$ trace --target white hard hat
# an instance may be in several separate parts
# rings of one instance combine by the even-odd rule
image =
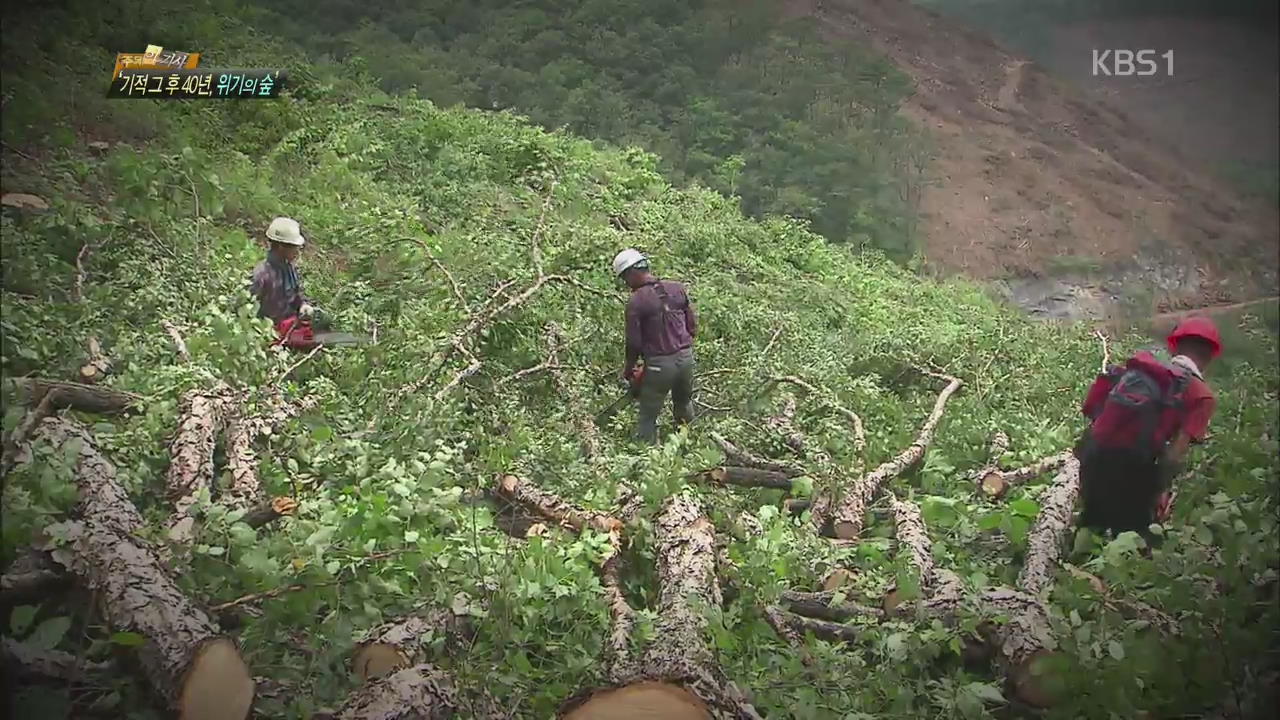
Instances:
[[[293,219],[286,217],[276,217],[270,224],[266,232],[267,238],[273,242],[296,246],[302,246],[306,243],[300,232],[299,224]]]
[[[613,260],[612,265],[615,275],[621,275],[627,270],[636,266],[643,267],[647,267],[648,260],[644,255],[637,250],[632,248],[627,248],[618,253]]]

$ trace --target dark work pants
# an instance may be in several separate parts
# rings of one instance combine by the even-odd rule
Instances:
[[[673,414],[678,425],[693,421],[693,405],[695,360],[691,348],[670,355],[645,358],[644,374],[640,384],[638,401],[639,409],[637,436],[645,442],[655,443],[657,439],[657,420],[668,393],[671,397]]]
[[[1077,524],[1100,533],[1108,530],[1115,534],[1127,531],[1137,532],[1151,545],[1156,544],[1156,537],[1147,529],[1155,520],[1155,509],[1158,498],[1163,489],[1157,465],[1123,452],[1096,450],[1082,460],[1080,474],[1082,511]]]

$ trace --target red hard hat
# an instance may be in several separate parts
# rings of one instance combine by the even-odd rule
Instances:
[[[1191,317],[1180,322],[1167,338],[1167,344],[1170,352],[1176,352],[1176,345],[1178,340],[1184,337],[1198,337],[1208,342],[1212,348],[1212,356],[1217,357],[1221,352],[1221,342],[1218,330],[1212,321],[1205,317]]]

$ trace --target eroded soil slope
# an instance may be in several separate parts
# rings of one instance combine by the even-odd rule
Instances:
[[[1073,308],[1131,298],[1147,285],[1160,309],[1231,302],[1274,293],[1279,224],[1275,207],[1243,198],[1188,160],[1184,154],[1102,99],[1091,98],[1048,75],[1035,64],[1001,48],[987,36],[901,0],[795,0],[793,12],[815,16],[826,33],[861,36],[890,57],[915,80],[917,90],[902,112],[931,131],[939,144],[932,185],[923,193],[922,206],[926,253],[933,264],[980,279],[1033,279],[1029,295],[1067,293]],[[1046,279],[1050,276],[1072,276],[1071,284]]]

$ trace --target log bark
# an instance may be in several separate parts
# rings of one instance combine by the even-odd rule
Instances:
[[[174,507],[167,524],[167,535],[170,541],[179,544],[187,544],[193,540],[195,531],[195,518],[190,512],[202,488],[212,495],[214,488],[213,457],[217,433],[224,423],[227,410],[224,387],[218,387],[211,391],[191,390],[183,397],[180,424],[170,446],[171,460],[166,479],[167,494]]]
[[[474,627],[467,616],[458,615],[444,608],[427,608],[382,624],[371,629],[358,640],[352,658],[353,672],[361,684],[427,661],[431,643],[439,637],[444,637],[447,643],[455,645],[474,637]]]
[[[111,630],[135,632],[147,639],[136,654],[149,683],[178,718],[242,720],[247,717],[253,701],[255,684],[232,639],[222,636],[218,625],[179,590],[163,569],[155,552],[135,538],[89,515],[83,522],[64,523],[60,529],[71,543],[55,551],[55,557],[99,596],[102,614]]]
[[[897,476],[923,458],[949,398],[962,384],[958,378],[943,376],[949,383],[939,395],[930,414],[924,423],[915,441],[906,449],[890,460],[854,482],[838,505],[833,515],[833,531],[839,539],[854,539],[860,535],[864,525],[866,508],[874,496],[888,480]]]
[[[80,681],[102,682],[111,670],[110,663],[82,660],[67,652],[34,648],[10,637],[0,638],[0,650],[3,654],[4,666],[9,677],[35,681],[55,681],[59,683],[70,683]]]
[[[116,469],[112,463],[98,451],[88,431],[77,422],[63,418],[48,418],[42,422],[32,440],[50,444],[56,451],[72,461],[78,489],[78,511],[81,516],[94,518],[98,523],[109,526],[126,535],[135,533],[144,526],[143,519],[117,479]]]
[[[12,381],[26,399],[26,403],[34,405],[39,404],[46,396],[50,398],[51,409],[56,410],[68,408],[80,411],[98,414],[117,414],[136,409],[140,406],[142,398],[136,394],[104,387],[71,382],[56,381],[31,378],[14,378]]]
[[[1036,597],[1043,595],[1051,586],[1060,563],[1064,547],[1071,532],[1073,513],[1079,493],[1079,462],[1069,454],[1065,464],[1056,477],[1053,484],[1041,498],[1041,506],[1035,522],[1027,537],[1027,549],[1023,565],[1017,580],[1017,588]]]
[[[607,534],[621,531],[622,522],[606,513],[579,508],[550,493],[514,475],[505,475],[500,478],[495,491],[497,496],[510,502],[522,505],[547,519],[566,526],[580,532],[588,528]]]
[[[747,467],[727,466],[722,466],[703,472],[702,476],[709,481],[723,485],[736,485],[744,487],[755,487],[788,490],[792,490],[792,481],[788,476],[782,473]]]
[[[53,561],[49,553],[32,548],[27,548],[15,559],[0,577],[0,606],[9,607],[26,604],[45,599],[50,595],[64,590],[71,581],[63,568]]]
[[[731,681],[724,677],[704,639],[707,621],[697,606],[719,607],[721,599],[715,568],[715,532],[696,501],[684,494],[668,498],[655,523],[657,566],[660,585],[654,641],[647,650],[634,676],[624,684],[569,701],[565,708],[565,720],[636,720],[659,717],[681,720],[709,718],[721,719],[756,720],[761,716]]]
[[[977,479],[979,486],[984,494],[990,498],[995,499],[1004,496],[1012,487],[1044,474],[1062,467],[1068,460],[1074,458],[1072,451],[1063,451],[1043,458],[1026,466],[1012,470],[989,472]]]
[[[1019,700],[1037,707],[1046,707],[1054,701],[1035,671],[1037,662],[1052,654],[1051,648],[1056,646],[1046,608],[1038,598],[1023,592],[1002,587],[984,589],[976,598],[974,603],[977,614],[986,620],[980,627],[984,640],[995,649],[999,663]],[[937,619],[951,627],[960,620],[966,601],[962,583],[949,571],[939,571],[947,576],[938,578],[933,595],[924,602],[914,606],[917,616],[926,619]]]
[[[804,475],[805,471],[801,468],[790,463],[764,458],[753,454],[736,446],[719,434],[712,432],[710,435],[724,453],[730,464],[780,473],[792,477]]]
[[[312,719],[331,718],[338,720],[449,720],[458,716],[462,709],[452,676],[424,662],[375,679],[352,692],[336,712],[315,715]]]
[[[135,536],[144,522],[116,478],[115,467],[98,452],[85,428],[69,420],[51,417],[43,422],[35,437],[52,443],[64,456],[71,455],[79,493],[79,514],[84,520],[60,525],[70,543],[53,551],[52,557],[99,597],[102,615],[113,630],[136,632],[148,639],[138,650],[138,660],[153,688],[181,718],[225,718],[243,720],[252,704],[254,684],[232,640],[222,637],[216,624],[177,588],[162,568],[154,551]]]
[[[262,489],[257,474],[257,457],[253,447],[254,436],[250,424],[241,418],[237,417],[228,421],[226,433],[226,445],[227,463],[232,479],[231,486],[226,490],[221,502],[231,509],[248,509],[256,505],[261,505]]]

